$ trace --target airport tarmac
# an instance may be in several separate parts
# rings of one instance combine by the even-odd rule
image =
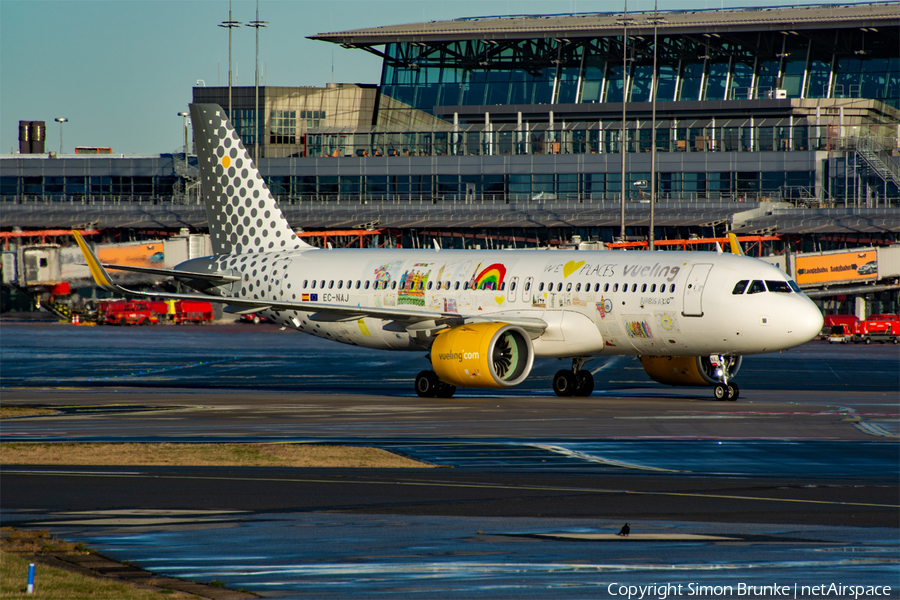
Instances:
[[[548,388],[559,361],[539,361],[525,386],[504,391],[465,391],[448,400],[420,399],[411,392],[412,377],[427,364],[419,355],[362,350],[268,327],[240,326],[123,329],[0,323],[0,392],[3,404],[59,407],[57,415],[3,420],[2,441],[246,441],[339,443],[377,446],[446,468],[418,470],[52,467],[4,466],[0,519],[5,524],[45,529],[163,574],[204,581],[215,579],[267,595],[497,597],[603,597],[617,593],[609,584],[673,583],[690,596],[690,585],[793,584],[893,585],[891,596],[900,598],[900,428],[898,352],[895,346],[830,346],[820,341],[777,354],[746,358],[737,380],[743,392],[739,402],[714,402],[708,389],[673,389],[651,383],[631,357],[600,358],[590,364],[598,389],[591,398],[557,398]],[[635,536],[613,536],[627,520]]]

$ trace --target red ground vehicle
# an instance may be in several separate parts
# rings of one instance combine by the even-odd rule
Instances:
[[[251,323],[255,324],[266,323],[270,323],[269,320],[254,313],[249,314],[245,314],[240,316],[239,321],[245,323]]]
[[[173,317],[174,324],[192,323],[199,324],[213,321],[213,309],[210,302],[200,301],[181,300],[174,303],[175,311]]]
[[[894,315],[877,314],[871,316],[867,319],[858,323],[853,340],[856,344],[862,342],[868,344],[874,342],[884,343],[889,342],[896,344],[900,342],[900,316]]]
[[[159,319],[157,315],[146,301],[137,301],[118,300],[114,301],[104,301],[100,303],[98,313],[98,324],[105,325],[148,325],[158,323]]]

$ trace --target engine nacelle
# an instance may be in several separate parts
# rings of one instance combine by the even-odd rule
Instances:
[[[431,348],[431,361],[434,371],[443,382],[462,387],[500,388],[514,386],[524,381],[529,374],[533,364],[534,354],[530,338],[521,327],[500,323],[474,323],[453,328],[438,334]]]
[[[641,356],[640,360],[645,371],[651,379],[660,383],[675,386],[708,386],[720,383],[720,379],[715,372],[716,368],[712,365],[708,356]],[[742,359],[739,355],[734,357],[726,357],[725,361],[731,361],[729,368],[729,377],[736,375],[741,365]]]

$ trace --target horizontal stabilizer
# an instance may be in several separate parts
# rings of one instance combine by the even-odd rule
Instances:
[[[175,269],[166,269],[102,263],[103,268],[155,275],[174,277],[180,279],[198,279],[218,284],[224,284],[241,280],[240,276],[227,275],[215,273],[200,273],[188,271],[182,271]]]

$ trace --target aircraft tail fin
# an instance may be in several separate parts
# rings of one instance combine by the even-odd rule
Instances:
[[[71,231],[86,261],[92,276],[99,287],[105,290],[113,292],[123,291],[112,279],[97,257],[87,244],[81,235],[78,231]]]
[[[190,104],[195,144],[198,155],[202,194],[206,209],[212,247],[215,254],[258,252],[298,249],[311,247],[296,236],[289,224],[222,108],[216,104]]]
[[[731,253],[738,255],[744,255],[744,253],[735,233],[728,233],[727,236],[728,237],[731,249]]]

